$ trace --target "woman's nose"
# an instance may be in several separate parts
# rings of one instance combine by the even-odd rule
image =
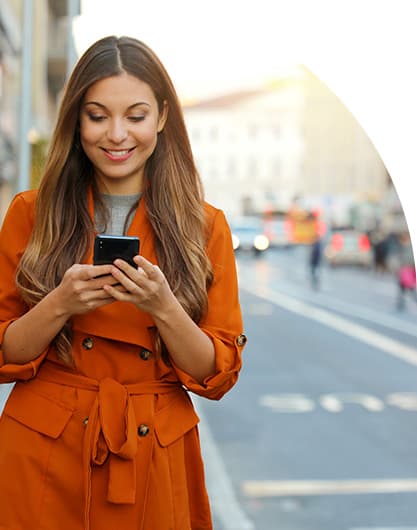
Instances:
[[[108,139],[115,143],[120,143],[124,141],[127,137],[128,133],[126,125],[121,119],[112,119],[109,123],[109,127],[107,133]]]

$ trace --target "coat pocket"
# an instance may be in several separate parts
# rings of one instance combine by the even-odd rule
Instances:
[[[36,432],[43,434],[56,440],[62,433],[73,414],[73,410],[64,404],[56,401],[45,395],[39,394],[26,388],[24,384],[18,384],[13,390],[7,402],[4,410],[4,414]]]
[[[57,466],[65,467],[65,453],[62,449],[61,436],[73,413],[73,409],[48,394],[32,390],[33,382],[28,383],[17,383],[11,392],[0,420],[0,499],[8,499],[1,504],[0,520],[6,528],[43,528],[48,526],[40,523],[45,505],[45,495],[51,495],[47,488],[55,488],[62,493],[66,486],[64,473],[57,473]],[[23,500],[21,491],[25,492]],[[57,451],[60,444],[61,450]],[[50,472],[53,465],[53,473]]]
[[[161,409],[156,412],[155,417],[155,424],[154,422],[156,436],[160,445],[165,447],[173,443],[199,423],[199,418],[195,411],[190,398],[184,391],[175,395],[172,400]]]

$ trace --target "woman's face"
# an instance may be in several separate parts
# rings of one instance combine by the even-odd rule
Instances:
[[[134,194],[142,190],[145,163],[154,151],[157,141],[157,133],[161,131],[165,123],[167,111],[166,106],[160,115],[155,95],[149,85],[130,75],[124,73],[117,76],[108,77],[94,83],[87,91],[83,100],[80,113],[80,136],[82,147],[95,169],[95,176],[100,192],[122,195]]]

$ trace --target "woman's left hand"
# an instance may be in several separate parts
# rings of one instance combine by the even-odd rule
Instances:
[[[154,265],[143,257],[138,255],[133,258],[138,269],[119,259],[115,260],[110,272],[119,285],[118,286],[104,285],[103,289],[116,300],[130,302],[151,315],[170,356],[178,367],[202,383],[206,377],[214,374],[216,370],[215,349],[212,340],[198,326],[186,312],[172,291],[165,276],[158,266]]]
[[[104,290],[116,300],[121,301],[130,302],[134,304],[140,309],[156,316],[166,313],[171,305],[175,305],[177,302],[163,273],[157,265],[154,265],[143,257],[138,255],[133,258],[138,267],[136,269],[123,260],[117,258],[111,271],[112,276],[124,287],[125,291],[121,291],[110,285],[104,285]]]

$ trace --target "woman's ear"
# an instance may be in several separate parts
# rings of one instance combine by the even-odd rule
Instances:
[[[158,124],[157,131],[158,133],[162,131],[165,125],[167,119],[168,113],[168,104],[166,100],[163,103],[163,107],[158,119]]]

